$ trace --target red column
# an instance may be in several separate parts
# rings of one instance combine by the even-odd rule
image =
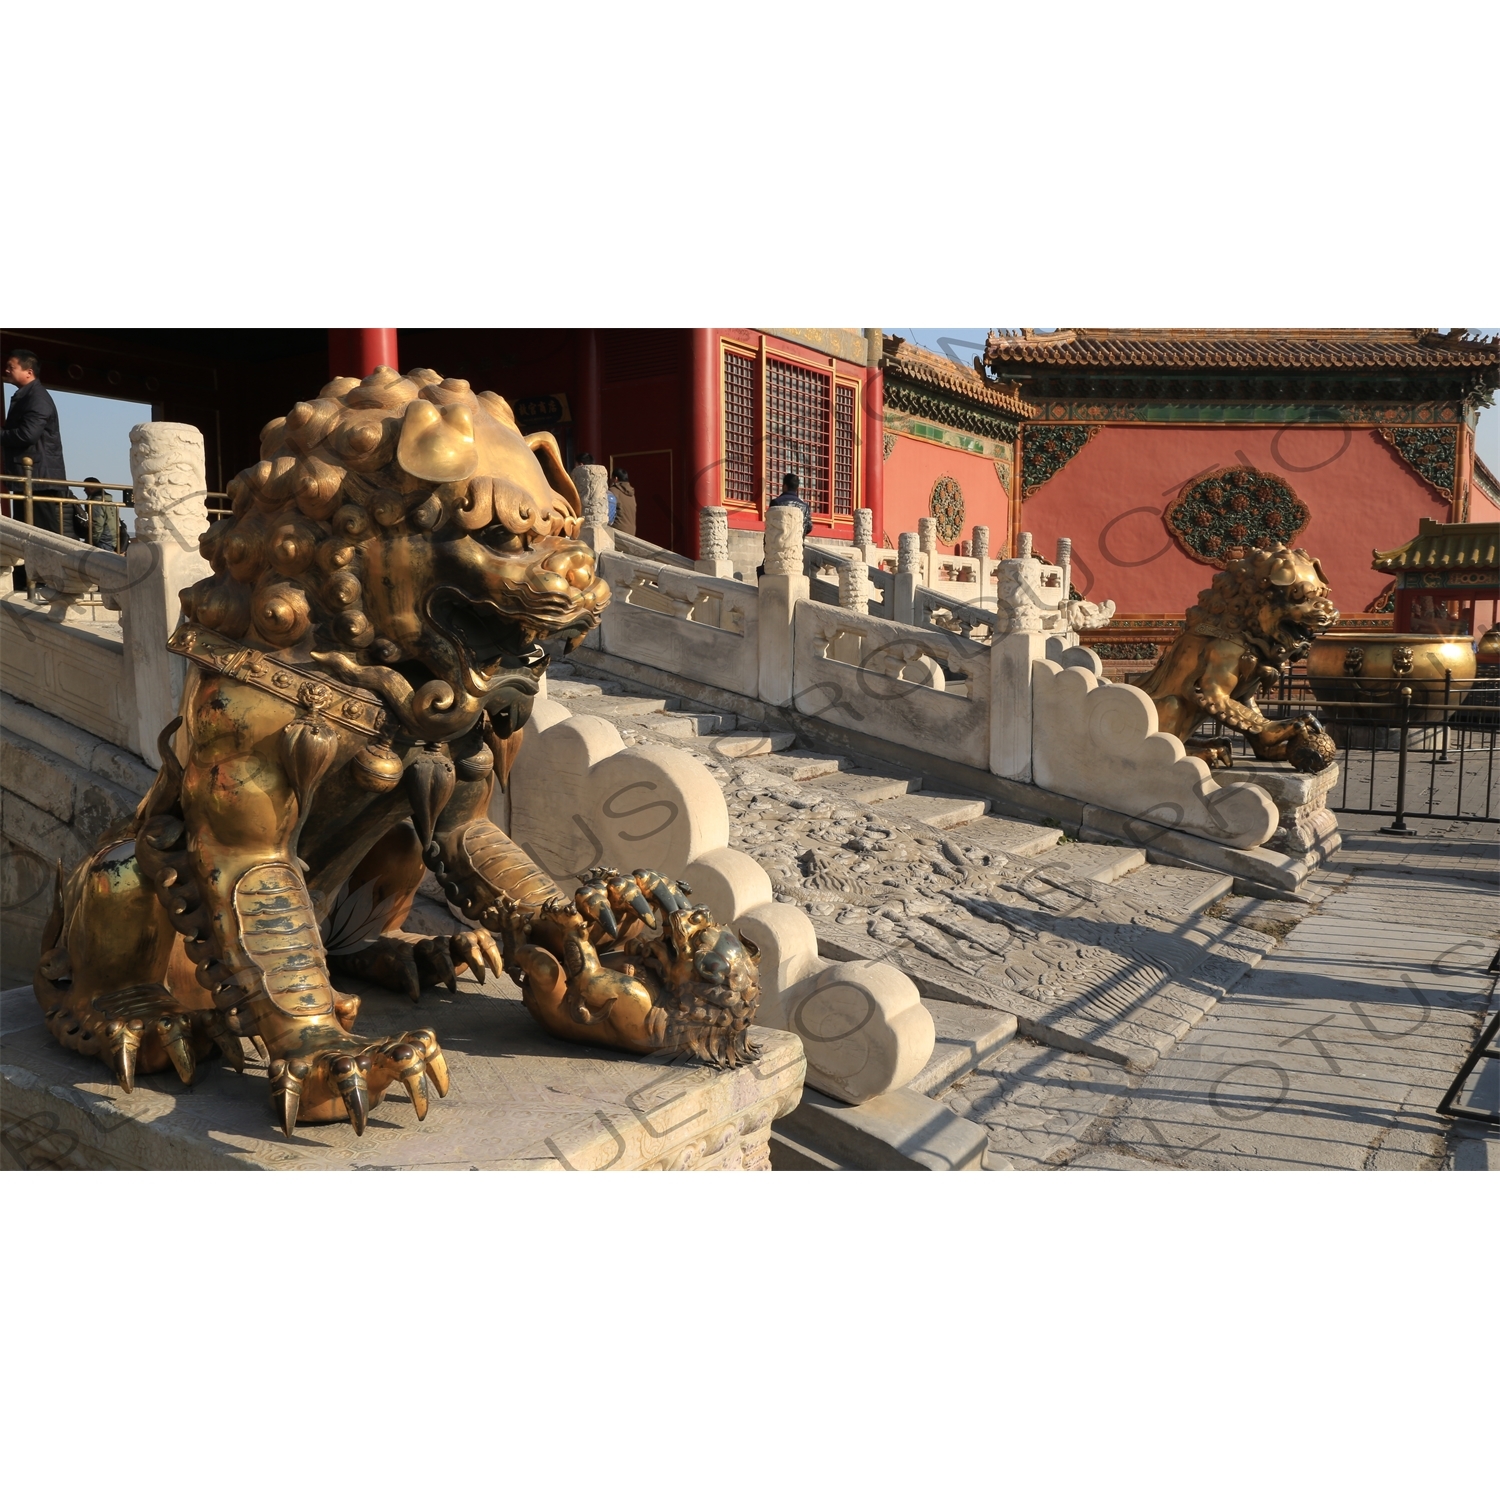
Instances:
[[[691,329],[690,334],[690,417],[689,486],[691,535],[678,538],[676,549],[694,557],[698,555],[698,509],[720,504],[719,437],[719,398],[714,329]]]
[[[873,511],[873,538],[876,546],[884,546],[883,475],[884,471],[883,372],[877,367],[868,367],[864,389],[865,408],[863,470],[863,505]]]
[[[603,448],[601,382],[597,334],[594,329],[578,330],[576,356],[579,410],[577,428],[579,450],[589,452],[596,464],[605,464],[608,460]]]
[[[331,379],[351,375],[362,379],[382,365],[399,371],[399,361],[396,328],[382,329],[330,329],[328,333],[330,370]]]

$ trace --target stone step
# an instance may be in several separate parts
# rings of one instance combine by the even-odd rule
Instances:
[[[675,698],[648,698],[623,695],[602,694],[597,697],[590,697],[586,707],[579,711],[614,718],[662,714],[670,708],[675,709],[679,701]]]
[[[548,676],[548,693],[550,697],[563,701],[581,698],[602,696],[603,690],[598,683],[577,679],[554,683],[552,679],[555,670],[549,669]]]
[[[881,803],[920,790],[921,776],[913,776],[905,779],[886,777],[870,771],[854,770],[829,774],[818,778],[818,791],[849,801],[864,804]]]
[[[1043,876],[1066,880],[1090,880],[1109,884],[1145,865],[1146,858],[1144,850],[1082,843],[1071,840],[1065,843],[1060,842],[1048,850],[1038,867]]]
[[[906,1087],[914,1092],[934,1096],[974,1070],[1000,1051],[1016,1035],[1017,1021],[1014,1015],[932,999],[924,999],[922,1003],[934,1017],[936,1036],[933,1053],[927,1065]]]
[[[780,752],[767,756],[758,763],[758,768],[785,776],[794,781],[807,781],[821,778],[844,770],[848,764],[847,760],[809,751],[789,751],[785,753]]]
[[[975,845],[985,850],[1015,856],[1019,858],[1040,854],[1053,849],[1062,838],[1062,831],[991,814],[965,825],[957,842],[964,846]]]
[[[773,1130],[769,1144],[769,1155],[773,1171],[836,1171],[845,1169],[840,1163],[816,1151]]]
[[[1192,916],[1232,892],[1233,876],[1163,865],[1145,864],[1114,880],[1113,887],[1166,912],[1181,916]]]
[[[687,713],[678,711],[664,715],[662,722],[652,726],[657,733],[676,738],[693,738],[724,734],[736,728],[738,717],[732,714],[702,713]]]
[[[762,766],[780,758],[775,752],[785,751],[795,743],[795,734],[789,731],[749,732],[726,735],[711,735],[701,738],[695,748],[727,758],[740,758],[755,757]]]
[[[844,1170],[979,1170],[990,1139],[985,1129],[910,1088],[896,1089],[858,1105],[844,1104],[807,1087],[797,1108],[777,1121],[775,1134],[807,1153],[825,1158]]]
[[[918,792],[881,801],[882,812],[909,817],[938,829],[951,829],[970,824],[985,815],[988,803],[982,799],[966,799],[925,792]]]

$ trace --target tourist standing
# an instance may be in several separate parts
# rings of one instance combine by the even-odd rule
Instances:
[[[13,350],[4,365],[4,378],[17,386],[7,409],[1,440],[5,474],[22,475],[22,459],[31,458],[33,478],[39,480],[63,480],[66,476],[57,410],[53,399],[41,383],[39,359],[30,350]],[[38,527],[63,533],[61,501],[49,500],[33,500],[33,521]],[[42,485],[33,490],[34,494],[68,496],[67,489],[58,485]]]
[[[616,466],[610,488],[611,497],[614,502],[611,524],[618,530],[633,536],[637,534],[637,505],[636,494],[625,469]]]
[[[803,537],[809,535],[812,529],[812,514],[810,504],[799,495],[799,476],[792,471],[783,475],[782,490],[771,502],[771,506],[788,505],[800,507],[803,514]]]
[[[107,550],[120,552],[117,508],[104,502],[92,505],[78,504],[73,507],[75,535],[93,546]],[[100,481],[94,476],[87,476],[84,481],[85,501],[106,502],[109,498]]]

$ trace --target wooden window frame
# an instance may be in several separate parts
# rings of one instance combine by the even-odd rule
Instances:
[[[753,514],[763,520],[770,497],[767,492],[767,374],[771,359],[815,373],[828,380],[828,514],[814,516],[815,525],[852,532],[854,512],[863,504],[863,465],[861,459],[865,437],[864,386],[860,380],[840,372],[838,358],[778,343],[773,347],[763,333],[754,344],[733,336],[718,338],[719,434],[721,455],[727,453],[726,352],[755,361],[753,470],[755,502],[751,503],[726,495],[727,464],[721,460],[717,491],[719,503],[734,513]],[[837,422],[838,392],[843,389],[851,390],[853,410],[849,515],[841,515],[836,512],[835,480],[837,457]]]

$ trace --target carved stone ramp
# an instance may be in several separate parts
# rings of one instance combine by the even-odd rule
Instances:
[[[766,868],[777,898],[801,906],[813,921],[825,959],[888,961],[910,976],[923,998],[1012,1015],[1025,1035],[1140,1071],[1152,1068],[1274,941],[1271,936],[1193,914],[1229,893],[1232,882],[1219,874],[1145,864],[1140,849],[1062,841],[1062,831],[983,814],[979,800],[924,795],[920,778],[883,775],[887,768],[836,770],[798,780],[760,768],[754,755],[725,760],[705,741],[672,741],[703,761],[725,792],[732,842]],[[655,738],[661,712],[649,708],[629,718],[630,729],[643,739]],[[958,803],[968,821],[939,828],[920,814],[931,809],[940,819]]]

